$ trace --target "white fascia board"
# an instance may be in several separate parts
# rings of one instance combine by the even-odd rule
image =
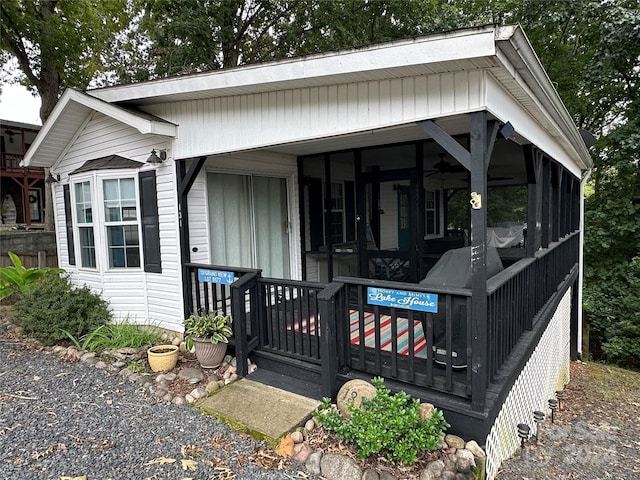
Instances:
[[[255,92],[267,90],[292,88],[301,82],[316,81],[318,85],[340,83],[340,77],[356,74],[365,75],[370,72],[474,58],[490,57],[495,54],[495,26],[461,30],[430,36],[371,46],[366,48],[330,53],[221,70],[193,75],[91,90],[90,94],[110,103],[131,102],[188,93],[201,93],[210,96],[222,96],[229,89],[247,88]]]
[[[519,76],[524,80],[533,93],[536,99],[541,103],[554,119],[563,134],[576,152],[580,162],[582,171],[592,168],[592,160],[587,148],[576,126],[563,103],[526,36],[520,26],[509,26],[507,27],[499,27],[496,33],[496,42],[499,52],[503,53],[515,69],[512,73],[515,79]],[[512,70],[507,66],[507,70]]]
[[[156,120],[126,110],[120,107],[108,103],[80,91],[68,88],[57,103],[49,117],[38,133],[22,162],[23,166],[30,166],[41,148],[48,148],[52,150],[59,150],[57,155],[54,151],[54,155],[57,159],[60,153],[66,149],[69,143],[77,132],[64,132],[67,138],[65,144],[47,145],[47,140],[54,129],[58,121],[64,117],[72,101],[87,108],[87,117],[93,111],[99,112],[136,129],[142,134],[154,134],[171,137],[177,137],[177,125],[160,119]],[[51,167],[54,162],[50,161],[33,163],[33,166]],[[85,123],[83,119],[80,123]]]

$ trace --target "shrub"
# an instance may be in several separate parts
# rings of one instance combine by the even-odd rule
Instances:
[[[152,326],[141,326],[126,321],[107,325],[101,325],[79,338],[66,331],[63,332],[72,342],[78,349],[94,352],[111,349],[115,349],[128,347],[133,348],[137,348],[158,343],[161,337],[161,332],[159,328]]]
[[[58,268],[25,268],[17,255],[12,252],[8,252],[8,255],[14,265],[0,268],[0,301],[16,293],[23,295],[30,286],[34,284],[43,276],[48,273],[61,273],[65,271]]]
[[[106,323],[110,320],[111,315],[106,301],[86,287],[80,288],[74,288],[67,277],[49,272],[42,277],[40,281],[30,286],[16,304],[17,322],[22,328],[24,334],[37,339],[46,345],[52,345],[58,341],[69,338],[67,333],[78,338]]]
[[[449,425],[445,420],[441,411],[434,408],[432,418],[421,421],[419,412],[420,402],[412,398],[405,392],[399,392],[394,395],[385,387],[383,378],[374,378],[372,384],[376,387],[377,393],[373,399],[363,399],[361,409],[350,404],[351,420],[347,421],[331,404],[328,398],[323,399],[323,403],[314,414],[320,424],[329,430],[333,430],[338,437],[352,444],[358,457],[365,459],[373,454],[379,453],[393,463],[400,462],[406,464],[415,463],[418,452],[440,449],[440,436]]]

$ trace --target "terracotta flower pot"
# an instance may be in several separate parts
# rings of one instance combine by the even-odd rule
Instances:
[[[148,360],[150,367],[154,372],[167,371],[172,370],[176,365],[178,357],[179,347],[174,345],[158,345],[152,347],[147,350]]]
[[[193,339],[195,346],[195,354],[202,368],[217,368],[221,364],[226,352],[228,344],[223,342],[213,343],[207,338],[201,338],[195,337]]]

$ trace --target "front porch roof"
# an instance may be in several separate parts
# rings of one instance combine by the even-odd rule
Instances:
[[[49,118],[45,123],[27,152],[22,163],[24,166],[51,167],[66,150],[78,131],[94,112],[99,112],[137,129],[141,134],[154,134],[172,137],[177,136],[177,125],[145,112],[133,110],[109,103],[80,91],[73,89],[67,89],[59,100]]]

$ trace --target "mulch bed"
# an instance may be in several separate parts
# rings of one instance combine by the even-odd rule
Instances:
[[[566,479],[621,479],[625,480],[640,479],[640,373],[600,364],[577,362],[571,364],[571,380],[566,387],[562,410],[556,412],[554,424],[548,418],[543,427],[540,441],[531,439],[526,445],[524,458],[518,456],[504,462],[497,478],[501,480]]]

